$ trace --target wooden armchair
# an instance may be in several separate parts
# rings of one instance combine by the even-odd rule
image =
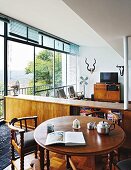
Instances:
[[[37,124],[37,116],[33,116],[29,117],[15,118],[10,121],[8,125],[11,130],[11,152],[12,156],[11,161],[11,169],[14,170],[15,166],[14,162],[18,157],[16,159],[15,154],[15,152],[16,150],[20,158],[20,170],[24,170],[24,156],[29,154],[33,152],[35,152],[35,158],[37,158],[37,143],[35,142],[34,135],[34,129],[36,128]],[[29,122],[30,126],[28,124]]]

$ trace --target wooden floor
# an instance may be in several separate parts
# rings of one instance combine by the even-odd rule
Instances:
[[[50,161],[51,165],[50,166],[50,170],[66,170],[66,164],[65,157],[62,155],[57,154],[53,153],[50,153],[51,160]],[[87,158],[88,157],[80,157],[74,156],[73,155],[72,160],[76,168],[76,170],[90,170],[93,168],[87,168],[88,163]],[[30,165],[30,164],[34,158],[34,154],[32,154],[25,157],[25,166],[24,170],[32,170],[31,166]],[[104,168],[104,163],[101,158],[102,157],[98,157],[97,160],[97,169],[100,170],[106,170],[106,168]],[[17,169],[19,169],[19,159],[18,161],[17,159],[16,164]],[[11,170],[11,166],[8,167],[3,170]],[[111,170],[116,170],[113,166],[113,169]]]

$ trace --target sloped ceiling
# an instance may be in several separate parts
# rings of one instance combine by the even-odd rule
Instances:
[[[87,24],[105,40],[122,56],[123,56],[123,36],[131,36],[131,0],[63,0],[72,10],[84,20]],[[130,50],[131,42],[129,37],[129,58],[131,58],[131,54]]]

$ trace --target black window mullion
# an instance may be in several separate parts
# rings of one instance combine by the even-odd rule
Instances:
[[[7,96],[8,94],[8,69],[7,64],[8,66],[7,61],[7,33],[8,29],[7,31],[8,27],[8,26],[6,22],[4,24],[4,96]],[[6,109],[4,106],[4,119],[6,119]]]
[[[7,89],[8,85],[8,73],[7,60],[7,31],[8,27],[6,21],[4,24],[4,95],[5,97],[8,93],[7,90],[8,92],[8,87]]]
[[[28,26],[27,28],[27,42],[28,40]]]
[[[55,90],[56,92],[55,87],[55,50],[54,52],[53,65],[53,86],[54,92],[54,96],[56,96]],[[55,48],[55,39],[54,41],[54,50]]]
[[[43,46],[43,36],[41,36],[41,41],[42,41],[41,45]]]
[[[35,45],[34,48],[34,83],[33,83],[34,85],[34,89],[33,94],[35,95],[36,94],[35,81],[35,76],[36,78],[35,73]]]
[[[66,97],[67,95],[68,90],[67,81],[67,57],[68,55],[66,53]]]

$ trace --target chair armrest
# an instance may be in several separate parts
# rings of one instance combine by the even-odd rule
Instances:
[[[8,126],[11,130],[21,133],[24,133],[25,131],[25,130],[14,126],[9,123]]]
[[[18,132],[20,136],[20,139],[23,139],[23,140],[21,140],[22,144],[23,147],[23,144],[24,136],[25,130],[14,126],[12,124],[8,123],[8,126],[11,130],[11,142],[13,146],[14,146],[17,151],[18,151],[18,144],[17,137],[16,136]]]
[[[37,116],[28,116],[30,117],[26,117],[18,118],[18,120],[25,120],[34,119],[34,120],[38,118]]]
[[[30,116],[28,117],[15,118],[11,120],[10,125],[13,125],[13,127],[15,123],[19,122],[20,124],[20,126],[21,130],[24,126],[25,127],[27,132],[28,127],[27,122],[31,120],[35,121],[34,122],[34,128],[38,127],[37,126],[37,118],[39,117],[35,116]]]

